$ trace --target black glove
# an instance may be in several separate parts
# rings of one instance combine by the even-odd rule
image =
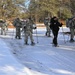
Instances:
[[[33,28],[36,29],[37,29],[37,27]]]
[[[26,29],[26,26],[24,26],[24,29]]]

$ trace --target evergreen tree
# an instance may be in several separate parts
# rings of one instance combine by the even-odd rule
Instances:
[[[20,13],[20,8],[21,10],[20,4],[21,6],[23,2],[24,4],[25,0],[1,0],[0,3],[1,1],[0,6],[0,18],[5,19],[6,18],[17,17]]]

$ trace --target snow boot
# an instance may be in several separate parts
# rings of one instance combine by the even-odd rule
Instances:
[[[23,44],[28,45],[30,45],[26,42]]]
[[[33,42],[31,42],[31,45],[35,45],[35,43]]]
[[[55,44],[52,45],[55,47],[59,47],[59,45]]]
[[[74,40],[72,39],[70,39],[70,42],[74,42]]]

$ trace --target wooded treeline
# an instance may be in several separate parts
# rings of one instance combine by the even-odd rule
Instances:
[[[17,17],[23,18],[32,17],[35,21],[40,22],[42,22],[45,17],[48,17],[57,16],[62,19],[65,19],[74,15],[75,13],[75,0],[0,0],[1,4],[0,2],[0,19],[5,19]]]

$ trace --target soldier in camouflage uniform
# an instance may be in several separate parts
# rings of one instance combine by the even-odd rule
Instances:
[[[69,27],[71,35],[70,36],[70,42],[74,42],[75,40],[74,40],[75,28],[75,17],[67,19],[66,24],[67,27]]]
[[[0,20],[0,24],[1,30],[1,35],[4,35],[2,34],[6,35],[7,28],[7,24],[6,21]]]
[[[28,36],[29,36],[31,41],[31,45],[35,45],[33,38],[33,34],[32,36],[33,32],[34,31],[32,30],[37,28],[33,26],[34,22],[30,19],[32,18],[30,18],[26,20],[26,24],[23,26],[24,36],[25,38],[24,39],[25,45],[28,45]]]
[[[70,26],[69,26],[71,34],[70,38],[70,42],[74,42],[75,40],[74,40],[75,28],[75,19],[74,17],[71,21]]]
[[[46,34],[45,35],[49,37],[50,37],[50,19],[49,18],[45,18],[44,20],[44,24],[46,27]]]
[[[16,38],[21,39],[21,30],[22,24],[19,18],[16,18],[13,22],[14,27],[15,25],[16,30],[16,34],[15,38],[18,39]]]

